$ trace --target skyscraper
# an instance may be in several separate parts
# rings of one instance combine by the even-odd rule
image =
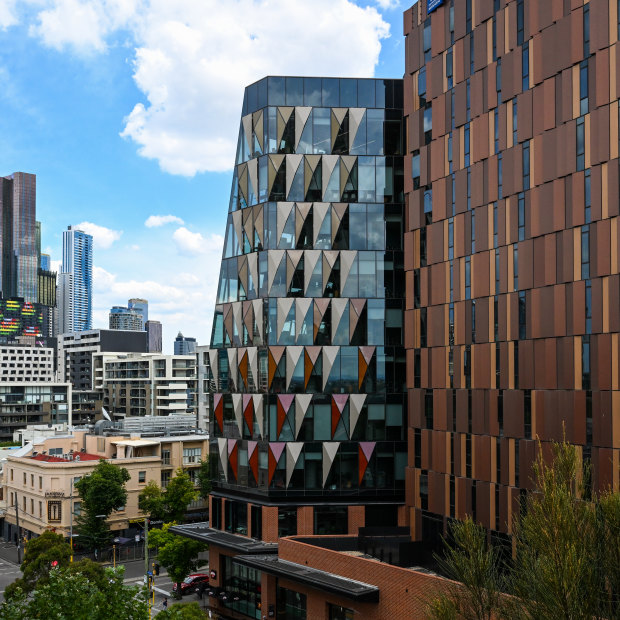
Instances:
[[[120,330],[143,331],[142,316],[140,313],[123,306],[113,306],[110,311],[109,316],[109,328],[112,330]]]
[[[160,321],[152,320],[148,320],[145,324],[145,328],[147,332],[147,351],[153,353],[162,353],[162,325]]]
[[[404,476],[406,457],[405,357],[402,336],[404,289],[402,239],[403,217],[402,80],[268,77],[246,88],[209,356],[216,392],[212,395],[210,427],[213,488],[210,513],[212,526],[269,541],[288,534],[355,533],[360,526],[404,524]]]
[[[146,328],[146,323],[148,320],[148,301],[145,299],[137,298],[133,298],[128,300],[128,309],[137,313],[141,316],[142,324],[142,329],[145,330]]]
[[[0,255],[1,259],[0,280],[0,289],[4,298],[20,297],[26,302],[37,303],[37,272],[38,266],[36,204],[36,175],[27,173],[16,172],[8,177],[0,177]]]
[[[550,442],[566,440],[576,445],[585,463],[592,463],[592,490],[619,489],[620,449],[618,318],[619,143],[618,138],[618,6],[616,0],[561,2],[431,0],[417,3],[405,13],[406,50],[405,113],[409,129],[406,187],[409,209],[408,229],[405,235],[405,264],[409,295],[406,322],[410,416],[407,502],[412,508],[414,536],[428,540],[452,518],[473,517],[500,538],[508,537],[525,495],[533,486],[532,466],[540,446],[547,452]]]
[[[93,237],[73,226],[69,226],[67,231],[63,231],[63,259],[59,279],[58,304],[60,325],[59,329],[60,333],[90,330],[92,325],[92,263]]]
[[[184,337],[180,331],[174,341],[174,355],[186,355],[194,353],[196,350],[197,343],[196,338],[190,337]]]

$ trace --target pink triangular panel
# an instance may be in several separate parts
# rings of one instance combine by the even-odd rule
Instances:
[[[243,411],[245,411],[248,405],[248,404],[252,398],[252,395],[250,394],[243,394]]]
[[[309,358],[312,363],[312,365],[316,364],[316,362],[321,351],[321,347],[319,346],[309,346],[305,348]]]
[[[364,346],[360,347],[360,349],[365,361],[369,364],[370,364],[371,359],[375,351],[376,347],[372,346]]]
[[[257,446],[258,441],[249,441],[247,442],[248,452],[248,459],[251,458]]]
[[[278,398],[285,412],[288,413],[288,411],[295,397],[294,394],[280,394],[279,393]]]
[[[236,444],[237,440],[233,439],[228,439],[228,453],[229,457],[234,448]]]
[[[278,462],[285,447],[285,442],[273,442],[269,444],[269,446],[271,451],[277,463]]]
[[[348,400],[349,396],[348,394],[333,394],[332,397],[337,406],[340,413],[341,415]]]
[[[324,315],[329,305],[330,299],[328,298],[318,298],[314,300],[316,306],[319,310],[322,317]]]
[[[366,301],[366,299],[351,299],[350,302],[353,307],[358,315],[359,316],[362,312],[364,308]]]
[[[373,452],[376,445],[376,442],[360,442],[360,446],[367,460],[368,460],[369,462]]]
[[[215,393],[214,396],[214,409],[217,408],[217,407],[220,402],[222,398],[222,394],[220,393]]]

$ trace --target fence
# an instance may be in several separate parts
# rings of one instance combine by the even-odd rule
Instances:
[[[95,552],[77,551],[74,552],[74,561],[79,561],[80,559],[87,558],[95,561],[106,562],[114,562],[114,554],[116,557],[116,563],[121,563],[136,560],[144,560],[144,543],[127,545],[116,545],[116,549],[110,546],[100,550],[95,554]],[[149,559],[153,559],[157,557],[158,553],[158,548],[149,548]]]

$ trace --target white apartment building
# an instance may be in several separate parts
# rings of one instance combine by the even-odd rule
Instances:
[[[12,345],[0,345],[0,383],[13,382],[51,382],[55,381],[54,364],[54,348]]]
[[[152,353],[93,353],[93,389],[103,391],[105,409],[117,418],[148,415],[161,416],[196,413],[196,355],[167,355]]]
[[[210,347],[207,345],[196,347],[197,369],[197,426],[201,429],[208,430],[209,417],[209,396],[210,392],[214,391],[211,382],[211,376],[209,370],[209,355]]]

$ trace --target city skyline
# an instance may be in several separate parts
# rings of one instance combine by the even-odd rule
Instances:
[[[0,56],[0,74],[6,86],[0,98],[1,128],[0,170],[6,175],[18,170],[37,174],[39,219],[42,223],[42,251],[51,255],[53,269],[58,270],[61,257],[62,231],[71,224],[94,236],[93,327],[106,327],[109,308],[135,296],[149,299],[152,317],[164,325],[164,350],[171,351],[177,331],[194,335],[200,343],[208,343],[216,290],[230,180],[243,87],[269,74],[334,75],[334,57],[338,57],[338,73],[354,77],[403,77],[402,4],[388,0],[337,3],[321,2],[312,9],[324,12],[325,20],[310,19],[302,3],[276,2],[259,14],[256,2],[216,3],[187,2],[174,13],[158,2],[128,4],[124,13],[100,2],[91,2],[65,20],[68,2],[52,0],[39,5],[17,1],[0,9],[0,35],[4,43]],[[201,61],[211,55],[211,39],[222,23],[236,23],[231,33],[217,42],[219,51],[208,70]],[[277,38],[288,47],[286,55],[269,43],[282,21],[301,24],[295,35],[279,32]],[[356,23],[356,40],[337,41],[338,22]],[[256,58],[251,66],[237,64],[237,47]],[[324,40],[324,53],[306,54],[309,43]],[[159,58],[171,63],[171,73],[157,64]],[[240,20],[240,15],[251,10],[256,20]],[[195,91],[187,92],[183,82],[199,84]],[[253,35],[253,28],[266,33],[264,38]],[[195,46],[177,50],[191,39]],[[181,153],[174,150],[173,142],[181,145]],[[203,117],[221,118],[217,124]]]

